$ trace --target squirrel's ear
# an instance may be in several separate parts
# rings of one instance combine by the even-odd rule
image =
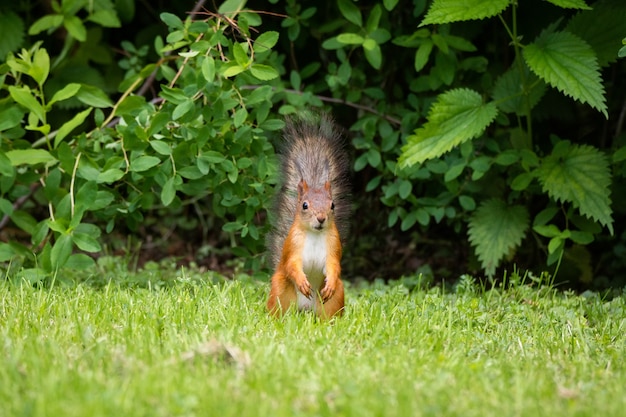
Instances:
[[[297,187],[298,195],[301,196],[308,190],[308,186],[305,180],[303,179],[301,179]]]
[[[331,185],[329,181],[326,181],[324,185],[324,189],[328,192],[330,193],[331,189]]]

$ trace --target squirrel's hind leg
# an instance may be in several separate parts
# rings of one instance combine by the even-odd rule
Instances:
[[[267,309],[270,314],[274,316],[279,316],[287,312],[287,311],[293,304],[297,303],[297,296],[295,287],[289,282],[272,277],[270,295],[267,304]]]
[[[334,293],[326,302],[322,303],[320,298],[317,299],[316,312],[319,317],[326,320],[330,319],[335,316],[342,316],[344,309],[344,289],[343,284],[341,280],[337,280],[336,289]]]

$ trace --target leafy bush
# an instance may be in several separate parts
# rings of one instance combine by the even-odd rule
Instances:
[[[73,253],[74,247],[91,254],[102,250],[99,238],[102,231],[110,232],[122,221],[131,231],[145,226],[145,222],[168,221],[167,217],[180,215],[182,210],[195,209],[199,219],[188,226],[210,228],[216,223],[231,236],[238,235],[245,247],[258,251],[264,226],[257,215],[267,206],[275,176],[273,149],[269,141],[271,133],[283,127],[283,122],[270,113],[274,92],[270,85],[258,85],[278,77],[277,55],[270,50],[277,43],[278,33],[270,31],[253,37],[249,28],[260,21],[255,13],[241,13],[238,20],[223,17],[232,12],[226,2],[218,12],[203,19],[180,19],[171,13],[162,13],[161,18],[170,29],[165,41],[156,38],[159,61],[134,69],[133,58],[121,62],[127,71],[120,85],[120,96],[114,104],[99,87],[83,83],[70,83],[53,92],[47,91],[48,77],[52,71],[51,58],[39,42],[15,55],[10,53],[6,59],[3,89],[9,93],[3,100],[2,116],[4,141],[0,155],[0,169],[3,175],[0,201],[2,213],[31,238],[31,247],[13,241],[0,244],[1,261],[22,257],[21,263],[36,265],[32,272],[35,277],[56,271],[63,266],[78,267],[92,264],[92,259],[83,253]],[[59,124],[52,122],[55,104],[77,98],[85,109]],[[46,15],[31,26],[30,34],[59,27],[57,15]],[[151,100],[133,93],[145,83],[153,80],[161,84],[158,96]],[[69,29],[67,16],[63,20],[68,38],[85,42],[85,37]],[[141,50],[127,44],[125,50],[140,55]],[[115,16],[115,10],[111,8],[108,15]],[[70,134],[81,126],[82,132]],[[238,253],[246,253],[242,246]]]
[[[87,254],[102,251],[102,235],[118,230],[145,234],[145,228],[177,230],[183,235],[199,229],[209,252],[227,244],[231,252],[247,258],[262,251],[266,208],[272,196],[276,165],[272,143],[286,114],[332,105],[332,113],[350,130],[354,152],[356,211],[348,270],[378,272],[382,260],[427,256],[422,242],[453,242],[462,249],[453,253],[440,249],[444,269],[472,269],[472,263],[456,262],[468,239],[488,277],[505,261],[540,269],[566,261],[574,266],[578,280],[623,268],[624,231],[619,222],[626,150],[620,114],[624,84],[618,52],[626,30],[626,5],[620,0],[604,0],[591,4],[578,0],[520,3],[507,0],[362,1],[340,0],[324,4],[297,0],[254,2],[228,0],[213,11],[201,0],[191,12],[165,2],[155,2],[151,13],[136,13],[134,0],[93,3],[67,0],[53,3],[52,11],[27,10],[23,4],[8,5],[0,13],[0,22],[15,28],[0,45],[5,61],[1,66],[0,109],[0,208],[4,230],[0,259],[31,267],[34,276],[92,263]],[[599,260],[605,269],[593,268]]]

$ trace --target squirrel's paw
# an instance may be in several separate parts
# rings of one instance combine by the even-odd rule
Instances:
[[[321,291],[320,294],[323,302],[325,302],[329,300],[334,294],[336,290],[335,286],[334,285],[330,285],[328,281],[327,281],[324,287]]]
[[[311,298],[312,294],[312,289],[311,285],[307,279],[305,279],[297,283],[297,287],[300,293],[301,292],[306,298]]]

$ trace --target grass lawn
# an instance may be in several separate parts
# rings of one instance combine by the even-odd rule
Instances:
[[[264,307],[269,284],[245,280],[215,283],[206,272],[160,270],[138,272],[100,271],[73,284],[58,282],[44,290],[0,280],[0,416],[292,416],[296,415],[363,416],[622,416],[626,414],[626,297],[608,300],[519,285],[503,290],[481,291],[467,282],[451,292],[438,289],[408,291],[403,285],[379,286],[347,290],[347,315],[331,324],[317,322],[312,315],[293,314],[276,321],[267,316]],[[137,285],[151,277],[167,285],[155,286]]]

